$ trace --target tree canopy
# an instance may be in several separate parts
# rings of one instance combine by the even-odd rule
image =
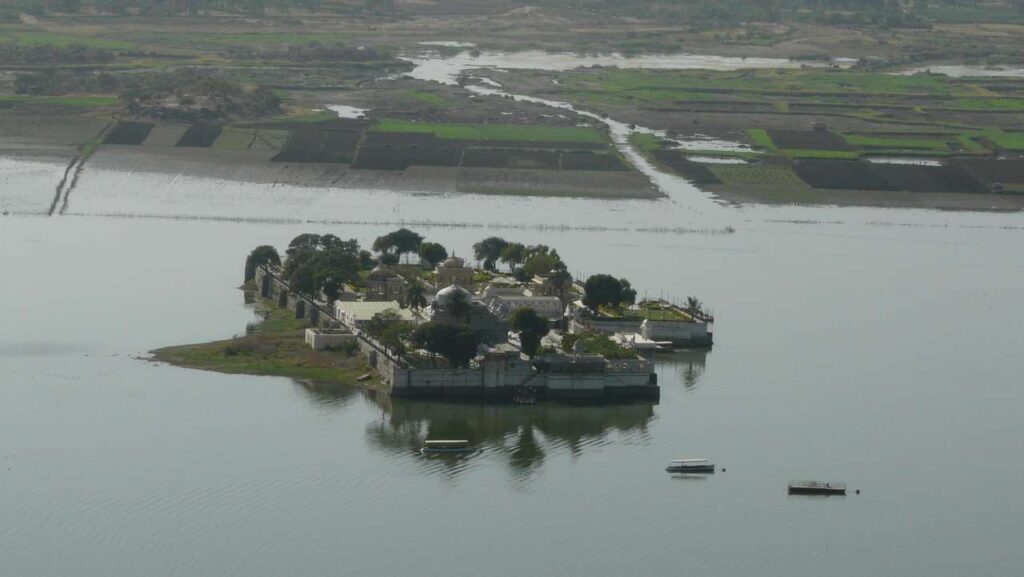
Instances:
[[[621,281],[610,275],[604,274],[597,274],[588,278],[585,284],[584,289],[585,293],[583,299],[584,305],[591,309],[596,315],[600,306],[605,305],[616,307],[623,301],[623,289]]]
[[[256,268],[268,264],[277,266],[281,264],[281,260],[277,251],[273,246],[267,245],[261,245],[252,250],[246,259],[245,266],[244,281],[252,280],[255,276]]]
[[[468,367],[469,363],[476,355],[480,340],[479,336],[476,332],[465,326],[448,323],[431,321],[421,325],[414,330],[411,336],[411,340],[415,346],[420,347],[434,354],[442,356],[454,367]]]
[[[289,244],[283,272],[293,290],[307,294],[313,294],[323,289],[329,298],[336,298],[341,284],[357,279],[362,266],[359,244],[355,239],[344,241],[333,235],[302,234],[294,238]]]
[[[498,237],[489,237],[478,242],[473,246],[475,259],[482,261],[482,265],[484,269],[492,271],[496,269],[496,263],[501,258],[503,250],[509,243],[502,238]]]
[[[423,236],[408,229],[403,228],[377,238],[373,244],[373,250],[382,253],[392,252],[400,256],[404,254],[417,252],[424,240]]]
[[[533,308],[523,307],[514,311],[510,318],[510,327],[519,334],[522,351],[532,358],[536,355],[543,337],[547,335],[551,328],[548,320],[538,315]]]
[[[448,258],[448,252],[446,248],[438,243],[428,242],[424,242],[419,246],[418,255],[422,261],[428,263],[432,268],[443,261]]]

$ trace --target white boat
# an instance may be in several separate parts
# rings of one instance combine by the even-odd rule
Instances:
[[[464,453],[473,451],[468,440],[426,440],[421,450],[421,453]]]
[[[680,459],[671,461],[665,471],[672,473],[714,473],[714,464],[705,459]]]

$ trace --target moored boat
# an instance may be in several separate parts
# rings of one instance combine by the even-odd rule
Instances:
[[[715,469],[714,464],[705,459],[678,459],[670,462],[666,470],[671,473],[714,473]]]
[[[472,452],[473,450],[468,440],[426,440],[421,450],[421,453],[461,453]]]
[[[791,481],[788,485],[788,493],[792,495],[846,495],[847,488],[845,483],[809,481]]]

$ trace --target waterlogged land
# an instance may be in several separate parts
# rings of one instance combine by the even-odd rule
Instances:
[[[645,27],[616,13],[565,13],[550,7],[506,10],[507,6],[455,7],[456,18],[441,17],[430,8],[401,6],[405,19],[346,8],[339,13],[301,13],[301,31],[293,19],[267,13],[258,26],[230,15],[180,18],[49,15],[0,25],[5,60],[0,78],[0,154],[58,157],[73,163],[111,120],[120,120],[88,162],[105,169],[145,171],[317,188],[651,200],[669,194],[652,169],[675,174],[724,200],[742,202],[895,206],[985,210],[1022,208],[1024,98],[1019,78],[975,78],[890,74],[904,66],[986,54],[988,64],[1005,65],[1019,39],[1013,17],[999,16],[1000,24],[962,24],[980,14],[926,11],[903,24],[927,20],[936,26],[832,27],[812,23],[733,26],[727,30],[676,23],[692,32],[669,42],[671,26],[651,26],[682,13],[636,13],[652,20]],[[172,107],[163,98],[138,99],[132,78],[157,84],[186,68],[219,80],[215,92],[177,95]],[[588,46],[602,33],[609,39],[598,55],[494,52],[487,49],[537,47],[555,50]],[[271,90],[280,103],[256,102],[250,95],[256,85]],[[858,70],[827,70],[828,63],[840,55],[843,66],[865,59]],[[710,56],[672,54],[699,46]],[[641,150],[655,167],[636,162],[633,152]],[[643,127],[625,139],[621,123]],[[624,68],[572,69],[595,64]],[[768,52],[775,58],[736,58]],[[57,192],[62,207],[72,191]]]
[[[261,301],[256,308],[262,320],[249,326],[244,336],[206,343],[166,347],[150,351],[154,360],[181,367],[231,374],[290,377],[294,379],[316,382],[322,385],[353,385],[362,377],[368,384],[376,383],[375,379],[366,379],[365,375],[373,376],[375,371],[368,367],[366,356],[355,346],[339,350],[314,351],[304,342],[304,331],[309,325],[303,319],[294,319],[294,310],[274,308],[270,302]]]

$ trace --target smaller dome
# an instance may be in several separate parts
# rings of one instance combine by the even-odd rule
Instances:
[[[385,280],[388,278],[390,274],[387,268],[382,265],[378,265],[369,272],[368,278],[378,280],[376,279]]]
[[[465,262],[462,258],[452,255],[444,261],[439,265],[443,268],[465,268]]]

